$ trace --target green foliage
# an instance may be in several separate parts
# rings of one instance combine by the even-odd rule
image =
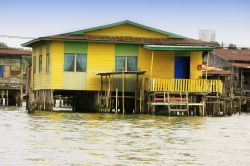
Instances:
[[[230,43],[228,47],[228,49],[237,49],[237,46],[234,44]]]

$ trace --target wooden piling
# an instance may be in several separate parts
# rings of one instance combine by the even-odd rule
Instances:
[[[117,115],[118,109],[118,88],[116,88],[116,92],[115,103],[115,111]]]

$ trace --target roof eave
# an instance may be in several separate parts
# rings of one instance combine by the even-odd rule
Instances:
[[[215,48],[211,47],[191,47],[193,48],[189,47],[191,48],[185,47],[174,47],[176,46],[170,47],[153,47],[145,45],[144,44],[144,48],[154,51],[211,51]]]

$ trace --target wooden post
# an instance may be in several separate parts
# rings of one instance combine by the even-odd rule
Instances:
[[[143,107],[144,106],[144,90],[145,90],[145,77],[143,73],[143,76],[142,76],[142,88],[141,88],[142,89],[141,92],[143,93],[141,95],[142,100],[141,100],[141,108],[142,110],[141,111],[144,112],[144,107]],[[142,109],[143,108],[143,109]]]
[[[170,117],[171,111],[171,107],[169,101],[170,103],[169,97],[170,99],[169,93],[169,91],[167,95],[168,95],[168,105],[169,115]]]
[[[109,81],[108,88],[108,92],[107,96],[108,94],[107,101],[107,106],[108,104],[107,110],[108,108],[107,112],[110,112],[112,108],[111,107],[111,99],[110,101],[111,97],[111,75],[109,75]]]
[[[6,94],[6,104],[8,107],[9,103],[9,93],[7,89]]]
[[[154,51],[152,51],[151,60],[150,73],[150,78],[152,78],[153,67],[154,55]]]
[[[135,107],[134,105],[135,109],[134,107],[134,113],[137,113],[137,105],[138,91],[138,74],[136,74],[136,82],[135,87],[136,85],[135,90],[135,102],[134,100],[135,104],[134,102]]]
[[[209,56],[210,52],[208,52],[207,60],[206,65],[206,78],[207,80],[208,72],[209,60]]]
[[[60,94],[59,101],[59,106],[61,109],[62,105],[62,96]]]
[[[124,107],[125,103],[124,98],[125,84],[124,86],[125,82],[125,78],[123,77],[125,77],[124,72],[124,70],[122,70],[122,106],[123,116],[125,113],[125,105]]]
[[[1,96],[0,101],[0,105],[3,105],[3,92],[2,94],[3,90],[1,90],[0,93]]]
[[[115,107],[115,111],[117,115],[118,109],[118,88],[116,88],[116,94]]]
[[[140,115],[142,112],[142,90],[140,90]]]

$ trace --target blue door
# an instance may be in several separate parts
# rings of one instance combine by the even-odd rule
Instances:
[[[186,79],[188,79],[190,76],[190,57],[179,56],[175,56],[175,78]]]
[[[4,77],[3,76],[4,68],[3,66],[0,66],[0,78]]]

